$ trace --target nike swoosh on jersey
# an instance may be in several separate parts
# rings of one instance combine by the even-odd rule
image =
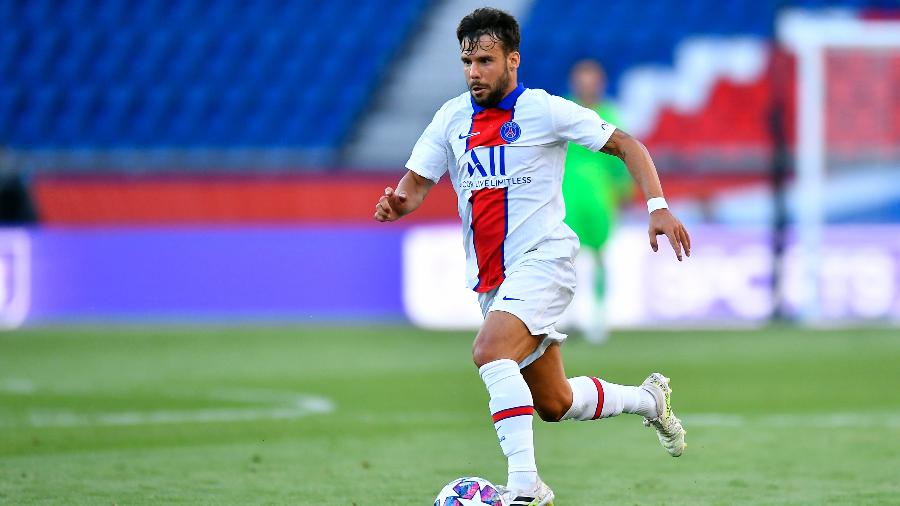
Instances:
[[[509,301],[523,301],[523,299],[515,298],[507,296],[504,296],[502,300]]]
[[[475,133],[466,134],[468,135],[459,134],[459,139],[464,139],[480,135],[480,132],[473,132]]]

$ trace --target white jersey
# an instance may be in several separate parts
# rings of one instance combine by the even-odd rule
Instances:
[[[406,168],[435,182],[449,169],[451,181],[458,196],[458,210],[462,223],[467,262],[467,286],[482,294],[499,286],[506,277],[506,272],[527,254],[531,258],[572,258],[578,250],[578,239],[572,230],[564,224],[565,208],[561,190],[567,142],[574,142],[594,151],[601,150],[616,128],[604,121],[593,111],[539,89],[527,89],[520,85],[492,109],[476,105],[468,92],[446,102],[438,111],[415,145]]]

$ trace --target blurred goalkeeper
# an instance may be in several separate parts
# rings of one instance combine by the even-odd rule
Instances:
[[[570,143],[566,157],[565,172],[562,188],[566,209],[565,223],[570,226],[579,238],[581,247],[576,263],[580,282],[567,316],[568,321],[580,328],[588,341],[595,343],[605,342],[608,336],[606,310],[604,301],[606,292],[606,274],[604,264],[604,248],[616,224],[620,206],[632,199],[634,184],[626,167],[620,159],[592,151],[576,143]],[[587,59],[576,62],[570,73],[570,85],[575,103],[594,111],[603,119],[613,124],[620,124],[617,113],[613,105],[605,101],[606,75],[601,65],[595,60]]]
[[[566,378],[559,346],[566,338],[554,328],[573,296],[575,283],[574,259],[579,239],[563,221],[565,214],[561,185],[568,141],[621,159],[648,201],[650,246],[657,252],[657,236],[665,235],[678,260],[690,254],[690,239],[685,228],[667,208],[656,170],[645,146],[589,109],[537,89],[527,89],[517,82],[520,36],[518,22],[506,12],[484,7],[464,17],[456,30],[468,91],[444,103],[417,142],[396,190],[387,187],[375,206],[375,220],[394,221],[418,208],[431,188],[447,170],[457,194],[466,250],[468,286],[477,292],[485,320],[473,343],[473,359],[490,396],[489,407],[500,445],[508,461],[508,481],[502,492],[507,506],[553,505],[554,492],[538,477],[531,425],[535,409],[543,421],[595,420],[632,412],[643,417],[646,425],[654,427],[665,450],[674,457],[683,454],[685,430],[671,409],[669,379],[653,372],[640,386],[624,386],[593,377]]]

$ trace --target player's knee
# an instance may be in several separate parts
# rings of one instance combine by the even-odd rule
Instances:
[[[476,367],[481,367],[486,364],[504,357],[499,356],[497,352],[496,347],[491,344],[489,340],[478,337],[473,344],[472,353],[473,361]]]
[[[513,359],[509,351],[504,348],[502,340],[494,338],[490,332],[485,332],[483,329],[477,336],[473,344],[472,351],[473,362],[475,363],[476,367],[480,367],[491,362],[502,359]]]
[[[566,403],[556,400],[551,401],[545,401],[535,405],[535,409],[542,420],[546,422],[559,422],[567,412],[570,406],[563,405]]]

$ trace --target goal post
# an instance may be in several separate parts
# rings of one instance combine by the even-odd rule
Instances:
[[[826,227],[826,181],[830,166],[872,166],[869,150],[883,154],[881,161],[900,169],[897,151],[890,153],[892,143],[897,147],[896,140],[890,136],[900,137],[898,118],[890,118],[900,96],[868,97],[864,99],[876,105],[868,110],[853,110],[853,105],[838,110],[853,114],[884,115],[889,129],[894,127],[881,142],[883,150],[863,145],[849,147],[865,154],[854,161],[841,156],[841,147],[847,148],[848,142],[835,142],[842,118],[830,112],[835,103],[833,90],[834,86],[853,87],[854,78],[875,86],[883,84],[889,89],[900,90],[900,71],[890,66],[900,64],[900,20],[866,20],[844,13],[827,11],[816,13],[804,11],[786,11],[779,16],[777,28],[778,39],[796,58],[796,97],[795,166],[796,174],[795,227],[800,264],[798,316],[803,324],[814,325],[820,323],[822,315],[821,292],[822,260]],[[856,55],[857,60],[888,58],[887,74],[876,72],[872,75],[856,75],[853,69],[832,68],[844,61],[838,56],[848,52]],[[873,133],[878,131],[876,118],[863,118],[866,124],[874,124]],[[877,101],[883,99],[892,102],[883,104],[879,113]],[[895,83],[879,83],[878,79],[897,79]],[[866,89],[861,89],[857,94],[866,96]],[[868,67],[885,67],[875,64]]]

